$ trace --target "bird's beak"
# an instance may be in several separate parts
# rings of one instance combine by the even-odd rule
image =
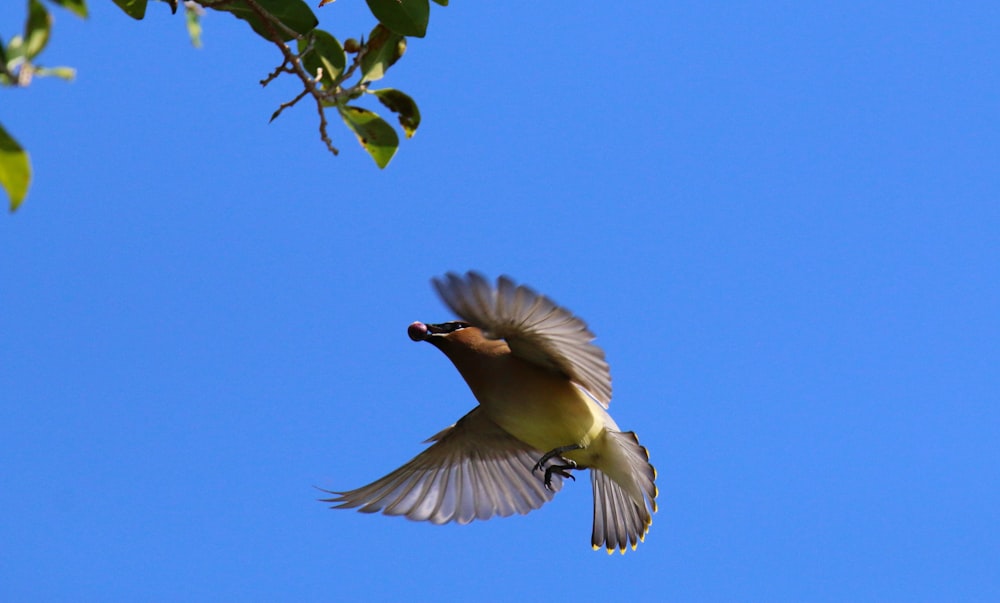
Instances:
[[[429,325],[415,320],[407,329],[407,333],[411,340],[418,342],[427,340],[435,334],[443,332],[438,325],[431,324]]]
[[[412,341],[427,341],[439,335],[446,335],[456,330],[455,327],[456,323],[432,324],[427,324],[417,321],[408,326],[407,332]]]

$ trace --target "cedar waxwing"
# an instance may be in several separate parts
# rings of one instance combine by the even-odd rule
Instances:
[[[462,320],[437,324],[412,323],[407,330],[411,340],[431,342],[453,362],[480,404],[454,424],[430,438],[431,446],[405,465],[369,485],[325,499],[337,508],[353,508],[442,524],[453,520],[461,524],[498,515],[524,514],[548,502],[561,487],[563,478],[575,478],[569,471],[590,468],[594,496],[593,547],[624,552],[628,544],[633,550],[649,529],[656,506],[655,471],[634,432],[622,432],[605,409],[611,397],[611,378],[603,351],[592,343],[594,336],[583,321],[545,297],[502,276],[495,287],[474,271],[464,277],[451,273],[432,282],[441,298]]]

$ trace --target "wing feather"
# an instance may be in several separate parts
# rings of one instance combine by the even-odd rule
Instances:
[[[490,420],[477,407],[453,426],[435,435],[433,444],[409,462],[371,484],[347,492],[331,492],[336,496],[322,500],[333,504],[334,508],[356,508],[361,512],[404,516],[410,519],[441,524],[453,521],[464,524],[473,520],[529,512],[548,502],[561,487],[561,479],[553,475],[551,491],[544,487],[542,473],[531,471],[541,453],[508,434]]]
[[[452,272],[432,282],[443,302],[462,319],[482,329],[488,337],[505,339],[513,353],[523,359],[563,374],[585,390],[606,408],[610,401],[612,392],[610,371],[603,351],[593,343],[595,337],[584,321],[544,296],[523,285],[518,285],[508,277],[500,276],[495,287],[479,273],[469,272],[463,277]]]

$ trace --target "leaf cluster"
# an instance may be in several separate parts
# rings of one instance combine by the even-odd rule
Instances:
[[[346,38],[343,43],[330,33],[318,28],[319,20],[304,0],[190,0],[183,2],[186,26],[193,44],[200,47],[201,18],[206,10],[226,12],[247,23],[255,33],[277,47],[283,61],[260,82],[265,86],[284,74],[298,79],[303,88],[295,97],[279,106],[272,116],[272,120],[304,98],[311,97],[317,109],[320,137],[332,154],[339,154],[327,131],[326,109],[335,110],[345,125],[380,168],[385,168],[398,149],[400,139],[395,129],[374,111],[359,105],[360,99],[372,96],[397,118],[400,127],[407,139],[414,135],[420,123],[420,113],[415,101],[402,91],[391,88],[370,89],[372,84],[384,78],[388,69],[401,59],[407,49],[407,37],[425,37],[430,15],[430,0],[365,0],[377,23],[366,36]],[[0,39],[0,86],[27,86],[35,76],[53,76],[72,81],[76,71],[68,67],[43,67],[34,60],[45,47],[51,34],[52,18],[42,0],[28,0],[28,13],[23,34],[15,36],[5,44]],[[10,211],[16,210],[25,197],[31,177],[30,161],[27,153],[0,123],[0,182],[10,199]],[[113,0],[126,14],[138,21],[145,17],[149,0]],[[86,0],[46,0],[83,18],[88,16]],[[175,14],[182,0],[157,0],[168,4]],[[319,7],[332,4],[334,0],[321,0]],[[436,4],[447,6],[449,0],[433,0]],[[288,45],[295,40],[295,49]]]
[[[45,48],[50,40],[53,19],[46,6],[38,0],[28,0],[28,7],[23,33],[15,35],[7,43],[0,39],[0,85],[8,87],[27,87],[34,77],[52,76],[71,81],[75,76],[75,70],[68,67],[45,67],[35,60]],[[0,123],[0,183],[10,199],[10,211],[15,211],[26,195],[31,178],[30,158],[27,152],[9,132]],[[54,4],[67,9],[81,18],[86,18],[88,13],[84,0],[49,0]]]

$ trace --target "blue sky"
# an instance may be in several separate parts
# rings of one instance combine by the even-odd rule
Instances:
[[[316,135],[313,109],[299,106],[268,126],[273,109],[296,92],[290,81],[261,90],[257,82],[277,63],[273,49],[227,14],[206,17],[203,50],[190,48],[182,20],[158,4],[137,24],[108,2],[94,0],[86,23],[60,10],[45,62],[77,67],[77,82],[37,81],[27,90],[0,90],[0,119],[32,154],[36,179],[20,212],[0,218],[0,595],[6,601],[428,600],[817,601],[988,601],[1000,599],[1000,168],[1000,8],[992,1],[938,7],[908,3],[642,3],[638,5],[458,2],[433,10],[427,39],[415,40],[385,82],[414,96],[425,120],[385,171],[379,171],[338,123],[330,130],[342,156],[331,158]],[[431,276],[469,268],[510,275],[555,298],[589,322],[611,363],[616,393],[610,409],[621,427],[637,431],[659,471],[660,509],[644,545],[623,557],[590,551],[591,494],[587,478],[568,484],[554,501],[529,515],[459,526],[435,526],[324,508],[314,487],[344,489],[368,483],[419,453],[422,441],[469,410],[475,401],[443,354],[406,338],[408,323],[452,318],[428,285]],[[325,28],[342,38],[363,33],[374,24],[361,0],[342,0],[317,11]],[[0,13],[5,38],[19,30],[24,9],[7,5]]]

